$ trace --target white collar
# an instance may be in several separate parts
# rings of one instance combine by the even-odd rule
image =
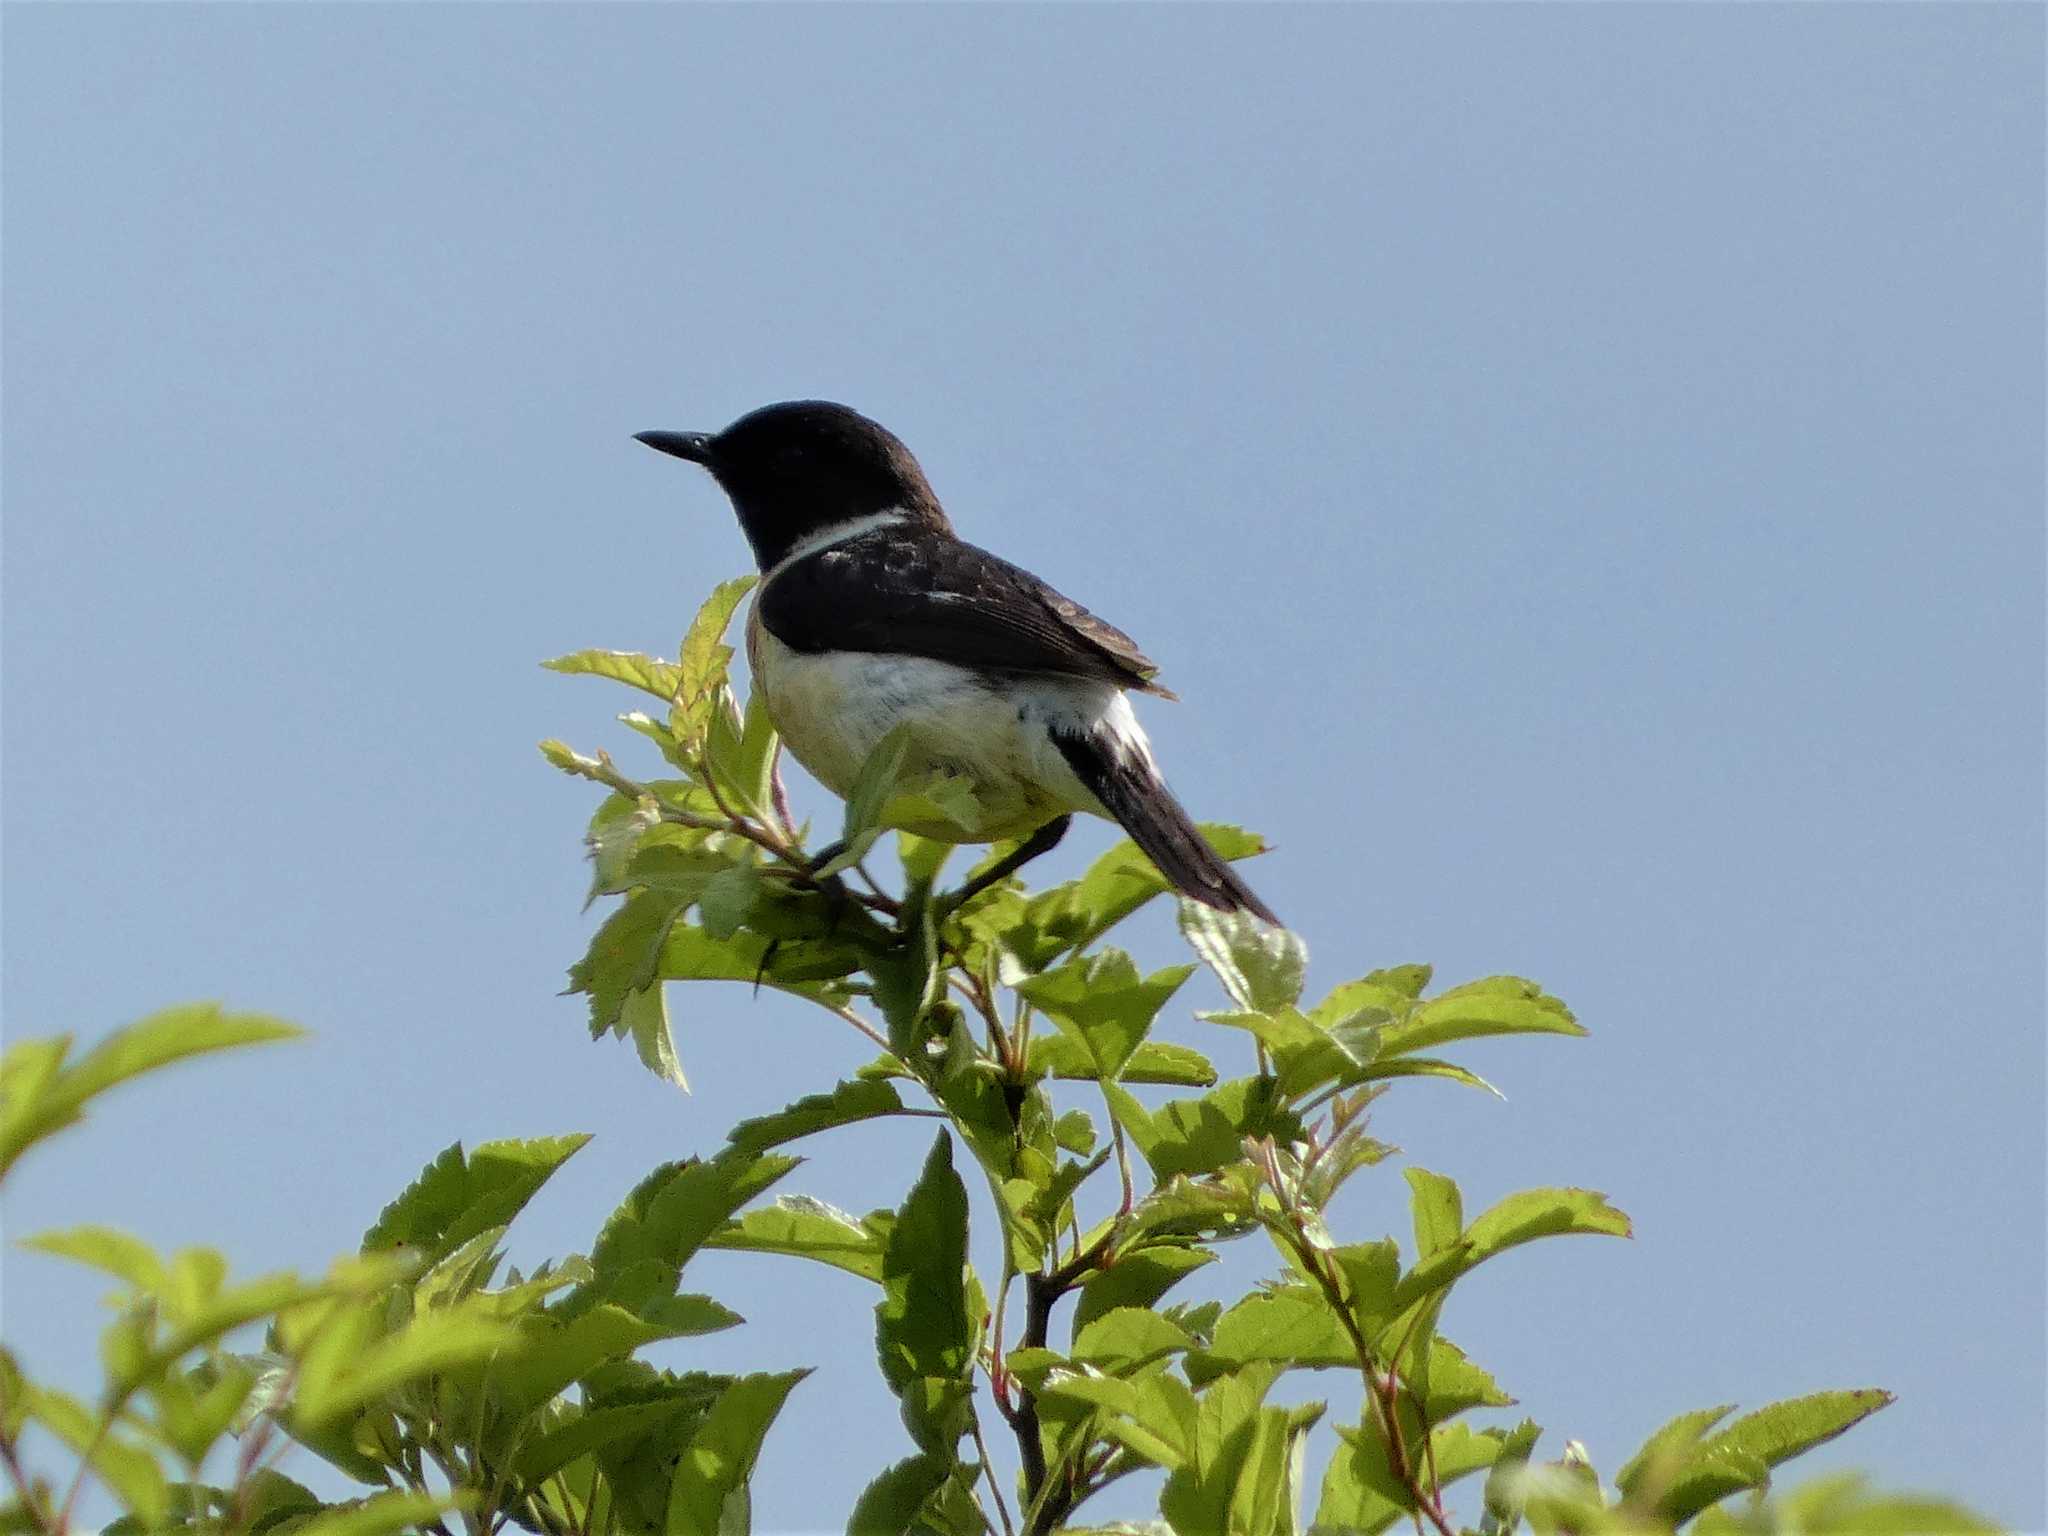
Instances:
[[[906,510],[895,508],[829,525],[816,531],[793,546],[761,577],[763,586],[794,563],[811,555],[861,536],[874,530],[907,521],[910,515]]]

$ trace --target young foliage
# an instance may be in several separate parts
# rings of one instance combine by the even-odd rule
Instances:
[[[506,1225],[588,1137],[568,1136],[447,1148],[380,1214],[356,1252],[313,1279],[283,1273],[236,1281],[220,1253],[200,1247],[163,1255],[132,1236],[91,1224],[29,1238],[24,1247],[91,1268],[115,1282],[114,1317],[101,1339],[106,1385],[91,1404],[25,1378],[10,1353],[0,1351],[0,1459],[13,1485],[0,1525],[53,1536],[73,1530],[82,1493],[95,1482],[127,1512],[111,1530],[376,1536],[410,1529],[496,1531],[510,1522],[546,1535],[745,1529],[749,1481],[761,1441],[802,1370],[742,1376],[658,1372],[636,1358],[647,1346],[736,1325],[737,1314],[678,1285],[689,1256],[794,1163],[752,1148],[656,1170],[609,1219],[587,1259],[575,1254],[523,1276],[502,1264]],[[9,1054],[6,1110],[14,1154],[68,1122],[102,1088],[192,1054],[294,1034],[276,1021],[224,1014],[210,1006],[170,1010],[114,1035],[69,1068],[66,1041],[26,1041]],[[363,1486],[363,1496],[329,1503],[276,1468],[295,1445]],[[70,1473],[53,1481],[30,1468],[54,1444],[73,1458]]]
[[[1102,1490],[1149,1471],[1163,1528],[1186,1536],[1417,1533],[1976,1532],[1990,1527],[1943,1500],[1882,1495],[1845,1476],[1784,1490],[1775,1469],[1890,1403],[1881,1390],[1813,1393],[1733,1417],[1730,1406],[1675,1417],[1605,1481],[1576,1442],[1539,1461],[1540,1426],[1439,1327],[1460,1286],[1503,1284],[1503,1254],[1552,1236],[1629,1236],[1628,1218],[1592,1190],[1540,1187],[1503,1195],[1474,1214],[1448,1176],[1409,1165],[1405,1234],[1340,1238],[1336,1197],[1396,1153],[1369,1132],[1376,1100],[1415,1078],[1489,1086],[1440,1050],[1487,1037],[1585,1034],[1563,1003],[1522,978],[1492,976],[1434,992],[1428,966],[1375,969],[1308,1002],[1306,944],[1252,918],[1181,904],[1189,960],[1147,973],[1109,937],[1168,887],[1135,846],[1118,842],[1077,879],[1034,893],[1013,876],[965,898],[940,886],[952,843],[902,832],[879,876],[889,826],[972,833],[979,813],[968,783],[931,774],[915,739],[892,735],[861,772],[833,847],[813,849],[789,812],[766,708],[732,692],[726,634],[752,579],[721,585],[684,635],[677,660],[586,650],[547,665],[632,686],[664,706],[620,717],[661,759],[651,778],[548,741],[546,760],[609,791],[588,823],[592,899],[615,902],[569,975],[595,1037],[628,1039],[645,1068],[682,1087],[678,1031],[746,996],[667,984],[723,980],[788,992],[861,1036],[868,1064],[732,1131],[716,1155],[660,1165],[628,1192],[588,1248],[522,1274],[504,1263],[507,1225],[588,1138],[564,1136],[448,1147],[324,1274],[233,1277],[223,1255],[197,1245],[167,1254],[90,1220],[25,1244],[113,1283],[101,1392],[89,1402],[28,1378],[0,1348],[0,1530],[69,1536],[89,1483],[123,1507],[114,1531],[378,1536],[382,1533],[745,1536],[761,1445],[805,1370],[780,1357],[745,1375],[675,1369],[692,1338],[742,1321],[682,1278],[702,1248],[789,1255],[867,1282],[878,1364],[906,1437],[847,1513],[860,1536],[1040,1536],[1081,1525]],[[67,1039],[22,1041],[0,1063],[0,1175],[114,1084],[188,1056],[291,1035],[278,1021],[199,1004],[154,1015],[74,1059]],[[797,1167],[796,1144],[904,1115],[938,1121],[923,1166],[861,1216],[776,1188]],[[1224,1241],[1262,1242],[1273,1273],[1247,1295],[1217,1294],[1212,1266]],[[1171,1007],[1203,966],[1229,1006],[1194,1015],[1203,1048],[1159,1036]],[[290,1454],[325,1461],[360,1493],[329,1500],[279,1469]],[[1254,834],[1216,825],[1203,832],[1228,859],[1263,851]],[[1335,1453],[1309,1467],[1309,1434],[1335,1404]],[[990,1273],[970,1263],[975,1219],[1000,1239]]]
[[[1378,1531],[1403,1522],[1451,1536],[1453,1489],[1489,1536],[1516,1529],[1673,1529],[1723,1512],[1726,1498],[1767,1485],[1772,1467],[1884,1405],[1884,1394],[1836,1393],[1774,1405],[1718,1429],[1723,1413],[1674,1421],[1605,1487],[1573,1445],[1558,1462],[1535,1462],[1536,1424],[1474,1423],[1513,1399],[1437,1329],[1456,1287],[1516,1246],[1566,1234],[1629,1236],[1628,1219],[1594,1191],[1543,1187],[1505,1195],[1472,1217],[1449,1177],[1409,1167],[1410,1239],[1339,1242],[1330,1206],[1345,1183],[1394,1153],[1366,1129],[1375,1099],[1405,1078],[1490,1087],[1467,1066],[1434,1053],[1488,1036],[1585,1034],[1566,1006],[1533,982],[1499,975],[1432,992],[1428,966],[1383,967],[1306,1001],[1307,948],[1295,934],[1183,901],[1178,921],[1194,960],[1147,974],[1107,937],[1168,887],[1135,846],[1120,842],[1077,879],[1033,894],[1014,876],[963,901],[938,886],[949,844],[901,833],[893,872],[870,870],[888,825],[973,831],[971,787],[921,776],[919,743],[903,730],[885,739],[859,775],[833,846],[813,851],[789,814],[765,712],[731,702],[722,637],[737,608],[729,585],[697,617],[678,665],[589,653],[557,665],[675,691],[667,724],[628,719],[682,778],[630,779],[608,759],[546,744],[551,762],[610,790],[589,826],[599,892],[621,899],[570,978],[592,1001],[593,1033],[617,1032],[622,999],[659,992],[662,981],[738,980],[803,996],[882,1051],[872,1065],[732,1132],[732,1151],[759,1154],[885,1116],[924,1114],[944,1122],[908,1193],[861,1218],[798,1195],[732,1214],[701,1242],[822,1262],[875,1283],[878,1360],[909,1434],[908,1454],[878,1471],[851,1513],[850,1531],[1043,1533],[1066,1527],[1100,1490],[1144,1467],[1163,1475],[1159,1515],[1176,1532]],[[1279,1272],[1250,1296],[1169,1303],[1213,1261],[1217,1243],[1263,1233]],[[1318,1478],[1301,1465],[1307,1433],[1325,1406],[1285,1398],[1301,1370],[1352,1383],[1359,1410]],[[1200,1052],[1156,1032],[1198,964],[1228,1000]],[[1001,1273],[978,1275],[968,1261],[973,1182],[1003,1237]],[[1263,850],[1251,833],[1214,826],[1203,831],[1227,858]],[[1241,1066],[1220,1074],[1210,1057],[1236,1050]]]

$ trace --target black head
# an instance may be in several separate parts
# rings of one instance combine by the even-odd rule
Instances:
[[[767,571],[800,541],[828,527],[893,510],[948,533],[951,527],[918,463],[901,441],[877,423],[844,406],[819,400],[772,404],[745,415],[717,434],[654,431],[637,434],[637,441],[708,468],[730,498],[761,569]]]

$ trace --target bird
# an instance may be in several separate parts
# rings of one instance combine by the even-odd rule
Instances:
[[[1131,638],[1029,572],[959,537],[919,463],[898,436],[852,408],[824,400],[799,400],[763,405],[716,432],[658,430],[635,433],[637,442],[706,469],[729,499],[760,572],[744,635],[753,682],[783,743],[814,778],[843,799],[850,795],[869,755],[897,728],[910,747],[903,774],[951,774],[966,779],[982,815],[972,837],[952,821],[920,823],[908,812],[899,829],[952,841],[1021,842],[960,894],[975,894],[1059,843],[1077,812],[1119,824],[1178,894],[1221,912],[1245,912],[1279,927],[1276,915],[1213,849],[1167,786],[1128,695],[1176,696],[1156,680],[1159,670]]]

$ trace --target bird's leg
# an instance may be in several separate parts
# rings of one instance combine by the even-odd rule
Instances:
[[[971,880],[949,899],[949,905],[957,909],[985,890],[1015,873],[1027,863],[1052,849],[1062,840],[1071,823],[1071,815],[1061,815],[1040,827],[1009,854],[978,876]]]

